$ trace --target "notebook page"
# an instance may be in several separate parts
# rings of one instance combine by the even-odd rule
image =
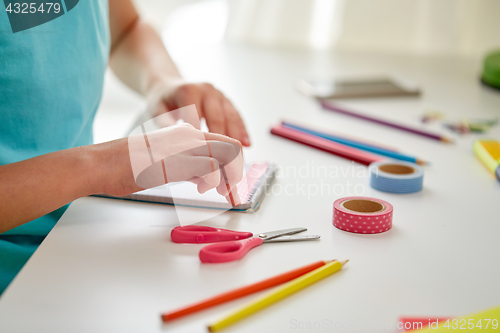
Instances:
[[[232,206],[227,202],[226,198],[217,193],[217,189],[212,189],[203,194],[198,193],[196,185],[189,182],[178,182],[149,189],[132,194],[127,197],[138,200],[153,201],[158,201],[180,205],[230,209]],[[253,195],[258,189],[263,179],[262,179],[268,167],[269,163],[253,163],[245,168],[243,179],[237,186],[240,199],[242,204],[237,208],[246,209],[251,207]]]

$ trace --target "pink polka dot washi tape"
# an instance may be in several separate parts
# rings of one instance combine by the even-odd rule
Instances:
[[[379,199],[364,197],[348,197],[339,199],[334,202],[333,217],[333,225],[337,228],[349,232],[363,234],[373,234],[385,232],[392,228],[393,206],[389,203]]]

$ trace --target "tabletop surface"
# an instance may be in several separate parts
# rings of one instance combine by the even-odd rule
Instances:
[[[322,110],[318,104],[294,91],[293,84],[296,79],[385,74],[396,74],[419,82],[424,92],[420,98],[391,98],[344,101],[343,106],[419,127],[419,118],[425,110],[440,110],[453,119],[463,117],[498,117],[500,110],[500,94],[478,84],[480,62],[473,59],[350,54],[271,49],[223,44],[176,57],[182,72],[189,79],[210,81],[230,96],[246,120],[254,146],[244,152],[246,161],[272,161],[281,167],[274,185],[259,210],[255,214],[225,213],[203,224],[244,231],[258,232],[295,227],[307,227],[310,234],[321,234],[321,241],[265,244],[254,249],[239,261],[225,264],[200,264],[197,253],[203,245],[175,244],[169,240],[170,230],[178,224],[175,208],[171,206],[87,197],[73,203],[0,300],[0,332],[142,332],[205,332],[208,324],[236,306],[253,299],[254,295],[207,310],[166,325],[161,324],[159,313],[320,260],[345,259],[351,260],[342,271],[228,328],[227,332],[286,332],[307,331],[394,332],[394,325],[400,316],[460,316],[500,304],[500,267],[498,263],[500,226],[498,210],[500,186],[473,155],[472,142],[475,136],[455,137],[456,144],[450,145]],[[368,187],[367,167],[270,135],[269,129],[283,119],[314,125],[393,146],[431,162],[425,171],[423,192],[399,195],[380,192]],[[390,202],[394,207],[393,229],[376,235],[361,235],[344,232],[332,226],[333,201],[351,195],[370,196]],[[497,127],[488,134],[499,139],[500,133]],[[435,125],[428,128],[447,133]]]

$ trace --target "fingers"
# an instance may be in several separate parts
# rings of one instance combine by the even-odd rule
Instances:
[[[196,157],[191,157],[188,169],[184,168],[184,172],[193,176],[189,179],[184,179],[196,184],[198,192],[202,194],[214,188],[217,188],[218,193],[226,197],[227,202],[236,206],[241,204],[241,200],[238,194],[237,186],[230,186],[224,171],[221,170],[217,160],[209,157],[198,156]],[[178,161],[173,162],[178,166]],[[175,181],[183,180],[181,179],[176,179]]]
[[[244,146],[250,146],[250,142],[249,137],[242,119],[240,115],[229,100],[220,92],[211,85],[206,85],[205,91],[204,101],[202,113],[206,120],[209,128],[211,132],[226,135],[236,139],[242,142]]]
[[[214,158],[218,163],[218,165],[221,169],[222,176],[217,187],[218,193],[224,196],[228,196],[230,191],[232,192],[234,201],[238,201],[236,185],[240,182],[243,176],[243,158],[241,150],[241,147],[235,139],[233,142],[207,141],[205,146],[196,147],[189,152],[195,156],[208,156]],[[199,186],[199,190],[207,188],[205,187]]]
[[[211,156],[218,160],[223,178],[217,187],[217,191],[224,196],[228,196],[231,191],[235,197],[237,195],[237,191],[236,186],[241,180],[243,176],[243,171],[244,165],[242,152],[240,146],[234,143],[230,143],[214,141],[207,141],[207,145],[211,148]]]
[[[237,142],[206,141],[206,145],[200,146],[189,150],[189,153],[195,156],[204,156],[213,158],[218,161],[218,165],[225,169],[229,184],[233,187],[241,180],[243,172],[243,158],[240,146],[236,140],[233,140]]]
[[[227,197],[230,191],[233,199],[229,202],[239,203],[236,186],[241,181],[243,172],[243,164],[242,145],[240,141],[217,133],[205,133],[186,123],[165,128],[159,130],[143,132],[148,127],[145,122],[142,128],[138,127],[136,135],[129,139],[129,153],[137,185],[143,188],[154,187],[165,183],[186,180],[197,184],[199,193],[203,193],[215,187],[219,193]],[[221,116],[221,110],[227,110],[231,116],[222,119],[229,119],[240,128],[232,130],[233,136],[245,137],[246,131],[240,117],[229,102],[223,108],[220,98],[224,98],[219,92],[210,98],[205,100],[207,113],[214,119]],[[187,114],[190,109],[197,120],[193,105],[164,113],[166,123],[171,123],[177,119],[177,113],[185,111]],[[197,98],[185,93],[180,99],[185,103],[196,103]],[[223,123],[211,122],[209,126],[215,127],[216,130],[226,128],[227,124]],[[223,168],[225,172],[222,174],[219,168]]]
[[[201,157],[195,157],[195,164],[198,164],[197,169],[193,171],[194,176],[201,180],[198,184],[198,190],[200,193],[204,193],[209,190],[216,187],[220,184],[222,180],[220,175],[219,164],[217,160],[213,158]],[[207,174],[207,169],[209,171]]]
[[[229,100],[218,90],[208,83],[196,84],[184,83],[179,85],[174,89],[170,89],[165,96],[163,104],[159,109],[160,111],[172,111],[185,106],[195,104],[199,119],[205,118],[210,132],[227,135],[236,139],[242,142],[244,146],[250,146],[250,142],[248,134],[241,116]],[[193,125],[199,129],[199,125]]]
[[[151,156],[153,161],[158,161],[174,155],[188,151],[193,148],[201,146],[206,146],[204,133],[196,129],[191,124],[184,123],[143,134],[141,139],[148,147],[149,153],[147,157]]]
[[[199,119],[203,116],[202,112],[203,108],[203,93],[198,85],[192,84],[185,84],[180,86],[175,90],[171,99],[169,97],[170,103],[167,104],[170,110],[175,110],[175,109],[194,104],[196,108],[198,115],[198,121],[195,123],[193,123],[184,117],[181,117],[186,121],[193,124],[199,130]]]
[[[202,194],[216,187],[219,194],[223,195],[229,203],[237,206],[241,204],[241,200],[239,196],[237,186],[231,187],[227,178],[224,167],[220,167],[218,162],[215,158],[199,157],[193,157],[199,159],[194,163],[198,165],[197,170],[192,172],[198,176],[190,180],[192,182],[196,184],[198,192]],[[215,171],[206,174],[209,163],[211,165],[211,169]]]
[[[246,147],[250,146],[250,140],[244,124],[242,119],[240,115],[229,100],[224,97],[222,103],[226,118],[226,135],[234,138],[240,141]]]
[[[236,158],[229,162],[224,165],[220,165],[220,168],[223,169],[226,177],[227,178],[222,180],[227,181],[231,190],[235,188],[237,184],[242,180],[243,174],[244,164],[242,155],[241,153],[236,156]],[[228,195],[227,187],[221,182],[217,188],[218,192],[222,195]]]
[[[243,158],[239,144],[217,141],[207,141],[203,145],[190,149],[164,159],[167,172],[167,177],[168,181],[172,181],[191,180],[195,178],[202,178],[206,184],[197,187],[203,192],[217,186],[219,193],[225,196],[229,195],[228,194],[227,184],[230,190],[241,181],[243,173]],[[219,168],[224,168],[224,173],[226,177],[221,177],[221,172],[218,172]]]
[[[205,95],[203,99],[203,108],[202,113],[206,120],[210,132],[226,135],[226,120],[225,113],[223,107],[222,101],[223,97],[222,94],[210,85],[205,87]]]
[[[230,143],[239,146],[240,150],[242,149],[242,145],[240,141],[236,139],[223,135],[215,133],[203,133],[206,141],[217,141]]]
[[[240,154],[241,150],[240,146],[236,143],[232,142],[231,143],[227,142],[213,141],[206,141],[208,149],[209,149],[212,157],[218,160],[220,165],[223,166],[228,164],[237,158],[238,154]]]

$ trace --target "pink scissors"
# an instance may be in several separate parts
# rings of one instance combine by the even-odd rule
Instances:
[[[171,232],[171,240],[176,243],[189,243],[193,244],[202,243],[212,243],[245,239],[253,236],[252,232],[241,232],[218,228],[203,226],[198,226],[190,225],[188,226],[179,226],[174,228]]]
[[[188,226],[184,227],[177,227],[172,230],[171,235],[172,241],[179,243],[198,243],[221,242],[223,243],[209,245],[201,249],[199,256],[200,260],[205,263],[218,263],[234,261],[240,259],[251,249],[264,243],[271,242],[281,242],[302,241],[320,239],[320,235],[292,236],[288,236],[306,231],[306,228],[295,228],[262,233],[258,234],[257,237],[248,238],[254,235],[248,232],[239,232],[223,229],[199,226]]]

